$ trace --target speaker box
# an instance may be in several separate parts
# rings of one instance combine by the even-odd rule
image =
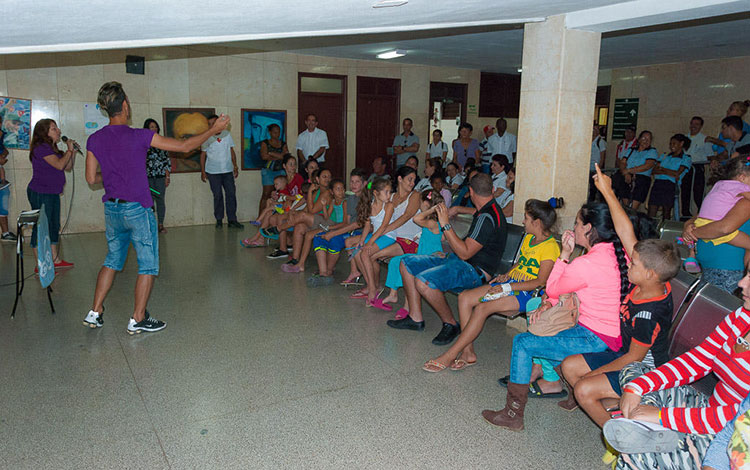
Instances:
[[[145,75],[145,58],[138,56],[126,55],[126,73]]]

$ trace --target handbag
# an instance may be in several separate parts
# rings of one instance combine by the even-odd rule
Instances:
[[[267,168],[272,171],[274,171],[274,172],[283,170],[283,164],[282,160],[273,160],[268,163]]]
[[[578,318],[580,301],[575,293],[561,295],[557,304],[542,312],[536,322],[528,326],[528,331],[537,336],[553,336],[564,330],[572,328],[576,326]]]

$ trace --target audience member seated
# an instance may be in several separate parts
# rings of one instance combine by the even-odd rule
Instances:
[[[496,198],[500,197],[507,189],[507,174],[511,167],[507,157],[504,155],[493,155],[490,168],[493,184],[493,196]]]
[[[434,173],[430,179],[430,183],[433,190],[440,194],[447,208],[449,208],[452,204],[452,196],[450,191],[446,187],[445,176],[441,173]]]
[[[323,210],[322,219],[316,216],[314,222],[320,222],[316,225],[312,225],[304,234],[304,238],[301,250],[297,259],[296,250],[293,258],[298,260],[296,264],[287,263],[282,265],[282,270],[292,273],[305,272],[305,264],[313,245],[313,239],[319,234],[327,232],[331,226],[337,226],[343,223],[345,214],[347,210],[346,205],[346,191],[344,182],[339,179],[334,179],[330,184],[330,199],[328,204],[324,206]],[[303,228],[300,224],[296,224],[295,231],[298,227]],[[295,245],[297,240],[295,236]]]
[[[422,298],[429,303],[443,322],[443,326],[440,332],[433,340],[433,344],[444,345],[452,342],[459,333],[460,329],[445,298],[445,292],[452,290],[460,290],[471,289],[479,286],[498,274],[497,270],[500,262],[500,254],[504,251],[507,234],[506,222],[492,195],[492,183],[489,175],[481,173],[473,176],[470,181],[469,196],[478,210],[462,208],[463,213],[473,213],[474,215],[468,234],[463,240],[458,237],[449,222],[448,208],[440,204],[437,209],[438,221],[453,252],[446,256],[419,255],[402,259],[401,272],[410,315],[400,320],[390,320],[386,323],[392,328],[422,331],[425,325],[422,314]]]
[[[304,172],[305,182],[313,183],[313,176],[314,172],[320,169],[320,164],[315,160],[307,160],[304,164]]]
[[[432,189],[431,182],[430,182],[433,175],[442,173],[442,166],[440,160],[436,159],[427,159],[425,162],[425,166],[424,173],[425,177],[421,179],[416,183],[413,190],[421,194],[424,191],[428,189]]]
[[[449,162],[446,167],[446,183],[451,192],[456,192],[464,180],[464,175],[460,171],[458,165],[454,162]]]
[[[690,147],[691,141],[682,134],[675,134],[670,140],[670,153],[661,155],[657,164],[653,169],[654,181],[651,191],[648,206],[648,215],[655,218],[661,208],[664,221],[671,218],[677,192],[677,185],[681,183],[683,175],[690,169],[692,164],[691,157],[685,153]]]
[[[741,200],[750,201],[750,157],[743,160],[735,159],[722,167],[719,173],[719,179],[704,200],[699,211],[697,218],[692,219],[686,223],[686,230],[693,230],[687,226],[701,227],[711,224],[711,222],[723,220],[731,210]],[[746,233],[734,229],[731,233],[717,238],[702,240],[715,246],[726,243],[744,250],[744,265],[750,264],[750,236]],[[695,273],[701,271],[696,255],[695,244],[692,239],[686,241],[683,237],[683,242],[687,242],[690,249],[689,257],[685,261],[685,269],[689,272]],[[727,287],[734,288],[734,282]]]
[[[481,172],[480,168],[467,164],[467,168],[465,178],[454,199],[453,205],[461,206],[471,208],[474,207],[469,194],[469,183],[475,175]]]
[[[416,171],[418,170],[418,166],[419,164],[418,160],[416,156],[412,156],[407,159],[405,164],[403,165],[413,169]]]
[[[711,442],[703,460],[703,470],[746,470],[748,462],[747,456],[750,452],[750,404],[750,395],[740,404],[737,414],[715,437]]]
[[[658,154],[656,149],[651,146],[653,136],[650,131],[645,130],[640,133],[638,140],[638,146],[630,149],[625,158],[625,168],[622,172],[626,181],[630,186],[630,194],[623,199],[623,203],[630,206],[635,209],[645,202],[651,185],[651,178],[652,170],[658,160]]]
[[[604,425],[604,434],[610,445],[621,453],[614,468],[648,470],[658,468],[691,469],[700,467],[712,438],[735,416],[741,401],[750,393],[750,373],[746,359],[750,351],[750,271],[746,271],[740,283],[744,305],[728,315],[701,344],[655,369],[638,362],[626,366],[620,374],[620,383],[624,392],[620,401],[620,409],[625,419],[612,419]],[[710,398],[689,385],[711,373],[719,380]],[[636,421],[652,423],[677,432],[658,430],[650,431]]]
[[[448,367],[453,370],[460,370],[477,363],[477,358],[472,342],[479,336],[487,318],[496,313],[505,314],[513,312],[525,312],[527,302],[532,298],[534,290],[544,286],[556,260],[560,253],[559,245],[550,232],[558,219],[555,210],[548,202],[531,199],[526,201],[523,225],[526,233],[522,242],[519,260],[508,272],[491,279],[490,284],[461,292],[458,301],[461,332],[456,341],[446,352],[434,359],[429,360],[422,368],[429,372],[439,372]]]
[[[318,234],[313,241],[313,248],[318,266],[318,274],[308,279],[308,286],[315,287],[329,285],[333,282],[333,271],[348,238],[361,234],[361,226],[357,221],[357,209],[364,185],[364,173],[360,168],[356,168],[350,172],[350,189],[353,194],[346,195],[344,217],[344,221],[339,224],[329,227],[329,231],[324,234]],[[348,285],[358,279],[360,275],[356,268],[356,263],[352,259],[350,263],[352,268],[348,277],[341,284]]]
[[[436,216],[437,205],[444,203],[443,197],[435,190],[426,190],[420,194],[421,201],[420,212],[415,215],[413,219],[414,223],[421,228],[421,232],[416,250],[416,255],[433,255],[442,251],[442,233]],[[398,289],[404,286],[400,270],[401,261],[404,257],[413,256],[413,252],[392,257],[388,263],[387,279],[385,284],[390,290],[389,295],[382,300],[382,304],[390,309],[390,304],[398,302]],[[400,320],[408,315],[408,304],[397,311],[395,318]]]
[[[390,179],[390,175],[386,173],[386,165],[385,158],[381,156],[376,156],[373,160],[372,165],[373,171],[370,175],[367,181],[368,183],[373,181],[377,178],[383,178]]]
[[[356,259],[364,249],[369,249],[374,246],[379,248],[377,243],[381,243],[385,246],[391,245],[391,239],[385,236],[387,227],[392,218],[394,211],[394,206],[392,202],[391,183],[389,179],[379,178],[363,190],[357,210],[357,222],[363,227],[361,235],[349,237],[345,242],[346,248],[354,250],[351,258]],[[365,272],[360,256],[357,266],[358,271],[364,275],[367,286],[351,295],[350,298],[357,299],[366,299],[369,304],[369,286],[379,284],[379,279],[374,280],[370,277],[371,273]]]
[[[562,237],[562,251],[546,283],[546,295],[548,299],[535,311],[529,315],[529,322],[534,323],[540,314],[557,303],[562,295],[575,293],[580,301],[577,325],[552,336],[537,336],[529,332],[516,335],[513,342],[506,407],[498,411],[484,410],[481,415],[492,424],[516,431],[524,429],[524,411],[529,395],[529,385],[540,376],[541,367],[535,367],[532,362],[534,358],[546,360],[557,366],[569,355],[602,352],[608,348],[615,351],[620,349],[621,343],[619,321],[619,309],[628,292],[626,256],[615,230],[607,204],[595,202],[585,204],[578,213],[573,231],[567,230]],[[563,385],[557,382],[537,383],[542,395],[561,392]],[[576,244],[583,247],[586,253],[569,261]]]
[[[377,237],[373,235],[371,242],[355,255],[357,266],[364,275],[366,284],[366,288],[358,293],[362,294],[366,292],[367,298],[366,306],[391,311],[390,307],[384,304],[379,297],[383,290],[380,283],[380,267],[379,260],[408,253],[416,253],[417,244],[415,240],[419,236],[420,228],[411,220],[419,210],[420,204],[420,194],[413,191],[416,177],[416,171],[410,167],[404,166],[397,171],[396,181],[397,187],[390,201],[393,206],[393,214],[384,224],[381,228],[383,232]]]
[[[314,227],[318,229],[321,224],[327,224],[328,218],[327,211],[332,198],[330,189],[331,175],[330,170],[323,169],[314,171],[312,177],[312,182],[306,194],[306,206],[304,211],[291,211],[285,223],[278,226],[279,233],[284,233],[289,228],[294,227],[293,236],[293,254],[288,262],[280,268],[288,272],[297,272],[299,258],[301,254],[302,246],[306,232]]]
[[[628,364],[642,361],[648,364],[660,366],[669,360],[669,335],[674,309],[669,281],[676,276],[680,268],[680,257],[674,243],[656,239],[638,240],[633,224],[619,202],[612,188],[612,181],[596,167],[595,184],[609,207],[618,236],[631,261],[628,271],[628,279],[632,288],[620,307],[620,332],[622,344],[619,350],[608,349],[602,352],[579,354],[567,357],[562,363],[561,367],[564,377],[575,392],[558,404],[569,412],[579,405],[601,428],[611,417],[600,401],[606,398],[619,399],[622,393],[619,383],[619,371]],[[605,456],[605,462],[610,463],[615,459],[614,453],[608,452]]]
[[[505,216],[507,223],[512,223],[514,205],[515,169],[511,168],[508,171],[506,180],[507,190],[495,198],[498,206],[502,208],[503,215]]]

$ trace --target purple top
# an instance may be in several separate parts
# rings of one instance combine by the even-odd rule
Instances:
[[[471,140],[467,148],[463,146],[460,139],[457,139],[454,143],[453,147],[454,157],[454,161],[462,168],[463,168],[468,158],[476,158],[476,151],[480,149],[479,142],[475,139],[471,139]]]
[[[145,208],[153,207],[153,202],[150,192],[146,169],[146,158],[154,133],[150,129],[131,128],[125,125],[107,125],[89,137],[87,143],[87,151],[93,153],[101,168],[102,180],[105,191],[101,201],[105,202],[109,199],[120,199],[131,202],[138,202]]]
[[[37,193],[46,194],[61,194],[66,181],[64,171],[56,169],[43,158],[52,154],[56,158],[62,158],[53,148],[50,144],[44,143],[35,147],[31,154],[31,160],[33,172],[31,180],[28,187]]]

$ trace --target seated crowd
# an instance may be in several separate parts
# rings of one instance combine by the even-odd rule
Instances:
[[[734,469],[727,435],[711,446],[712,438],[727,425],[736,439],[750,440],[743,420],[750,403],[740,406],[750,391],[750,255],[750,158],[736,145],[714,168],[713,188],[701,203],[697,216],[687,222],[680,240],[694,250],[693,260],[703,266],[705,280],[732,292],[739,286],[744,304],[726,317],[706,339],[683,355],[668,356],[674,309],[671,281],[681,269],[682,261],[676,243],[658,239],[653,218],[660,208],[667,219],[682,175],[690,169],[690,138],[678,133],[670,140],[670,153],[660,157],[651,146],[651,132],[643,131],[610,179],[595,161],[592,166],[593,189],[599,194],[579,209],[574,227],[556,238],[557,213],[550,201],[524,200],[523,235],[515,262],[505,273],[500,270],[513,210],[513,155],[493,154],[483,169],[481,149],[467,143],[471,127],[461,126],[461,138],[453,142],[462,163],[446,162],[438,134],[424,164],[424,179],[418,176],[418,160],[412,155],[389,177],[382,157],[373,162],[374,178],[355,168],[349,175],[349,189],[313,160],[306,162],[303,176],[297,172],[298,160],[289,154],[283,160],[284,175],[276,176],[272,192],[255,222],[259,233],[241,242],[248,247],[266,246],[266,239],[278,239],[280,245],[267,258],[290,258],[280,268],[289,273],[305,272],[307,259],[312,251],[318,269],[306,280],[309,288],[332,285],[334,269],[343,252],[349,260],[349,273],[341,285],[362,287],[349,297],[365,301],[365,306],[396,313],[386,324],[393,329],[424,331],[423,300],[430,305],[443,324],[432,344],[450,347],[421,366],[427,372],[459,371],[479,363],[474,344],[489,316],[528,313],[529,331],[514,336],[509,371],[498,382],[507,389],[506,403],[499,409],[480,412],[490,424],[516,431],[524,430],[524,411],[530,398],[562,397],[559,406],[568,412],[580,407],[605,432],[605,461],[617,469],[690,468]],[[719,381],[710,397],[687,385],[713,372]],[[472,216],[467,235],[460,238],[453,226],[459,213]],[[458,293],[458,318],[445,295]],[[648,216],[636,210],[649,194]],[[727,118],[723,128],[737,130],[737,120]],[[605,404],[607,399],[619,401],[619,413]],[[571,318],[573,322],[562,326],[549,318]],[[729,130],[725,135],[733,144],[742,139]],[[388,270],[383,283],[380,270],[385,262]],[[403,288],[405,302],[400,306],[398,291]]]

